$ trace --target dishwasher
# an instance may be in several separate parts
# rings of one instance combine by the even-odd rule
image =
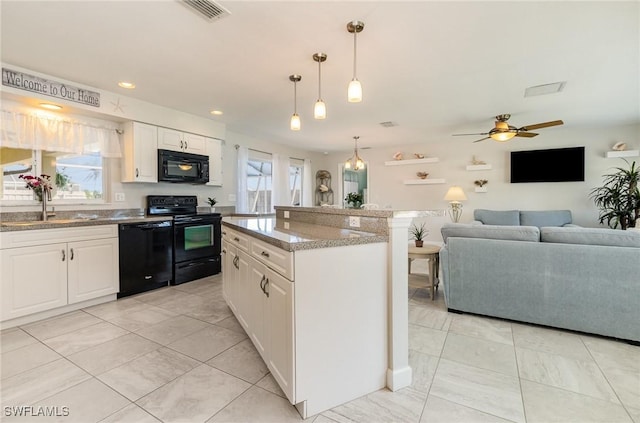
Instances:
[[[119,262],[120,290],[117,296],[120,298],[166,286],[172,282],[173,248],[173,229],[172,220],[132,223],[125,223],[119,224]]]

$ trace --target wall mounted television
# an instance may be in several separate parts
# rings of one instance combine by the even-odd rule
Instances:
[[[565,182],[584,181],[585,165],[585,147],[574,147],[570,148],[565,148],[523,151],[511,151],[511,183],[556,182]]]

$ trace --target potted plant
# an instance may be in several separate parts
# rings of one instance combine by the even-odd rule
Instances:
[[[415,223],[410,229],[410,232],[413,237],[415,241],[415,246],[417,247],[421,247],[423,246],[424,238],[428,235],[428,231],[429,230],[425,229],[424,224],[421,224],[419,228]]]
[[[211,210],[211,212],[215,212],[215,204],[217,204],[217,201],[215,197],[209,197],[208,196],[207,201],[210,206]]]
[[[357,209],[361,207],[363,200],[363,195],[359,193],[355,192],[347,193],[347,198],[346,196],[345,200],[350,208],[355,208]]]
[[[600,210],[599,221],[601,224],[606,222],[608,226],[615,229],[619,226],[624,230],[628,228],[635,227],[636,222],[640,217],[640,188],[638,184],[640,177],[640,170],[634,161],[628,169],[617,167],[615,173],[604,175],[604,186],[595,188],[591,191],[590,196]]]

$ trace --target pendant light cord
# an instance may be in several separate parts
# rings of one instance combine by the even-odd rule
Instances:
[[[294,114],[297,114],[297,81],[294,81]]]
[[[356,77],[356,68],[357,48],[357,30],[354,30],[354,51],[353,70],[353,78],[355,81]]]
[[[321,62],[319,59],[318,63],[319,69],[319,93],[318,97],[320,101],[322,99],[321,94],[321,79],[322,81],[321,74]]]

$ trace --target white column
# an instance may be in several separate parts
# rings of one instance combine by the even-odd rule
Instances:
[[[389,361],[387,373],[387,388],[394,391],[410,385],[412,378],[412,371],[408,362],[408,266],[408,229],[412,219],[408,217],[399,218],[388,218],[389,237],[388,260],[388,325],[389,329],[388,340],[388,349]]]

